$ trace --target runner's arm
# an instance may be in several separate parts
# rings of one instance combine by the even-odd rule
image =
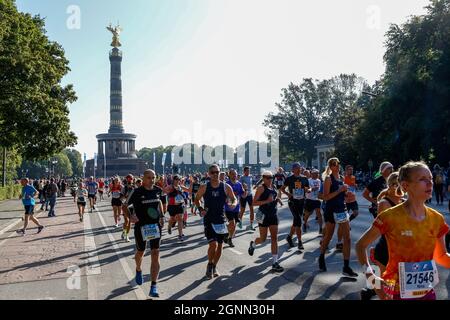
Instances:
[[[366,187],[363,192],[362,196],[368,201],[374,204],[376,204],[376,200],[370,196],[371,193],[367,187]]]
[[[341,193],[342,192],[343,192],[340,187],[337,191],[330,193],[331,183],[331,178],[329,177],[327,177],[324,183],[323,198],[323,200],[327,201],[335,197]]]
[[[381,235],[380,231],[377,227],[373,226],[371,226],[371,228],[366,231],[357,242],[355,246],[355,248],[358,260],[359,261],[361,265],[367,264],[368,265],[369,263],[366,250],[369,245],[378,239]]]
[[[234,209],[234,206],[235,208],[237,204],[237,200],[232,188],[231,187],[230,185],[226,184],[225,187],[225,191],[227,196],[232,200],[232,204],[228,206],[231,208],[229,209]]]
[[[437,264],[441,265],[441,266],[446,268],[450,268],[450,256],[447,252],[446,246],[445,243],[445,235],[437,239],[434,251],[433,258]]]
[[[260,206],[271,202],[270,199],[270,198],[266,200],[262,201],[259,201],[260,196],[261,196],[264,191],[264,187],[263,186],[259,186],[261,187],[258,187],[253,200],[253,205],[256,206]]]
[[[206,185],[202,184],[199,189],[197,193],[194,201],[195,205],[197,208],[201,207],[200,202],[200,201],[205,193],[206,191]]]
[[[286,191],[287,185],[283,185],[280,190],[281,190],[281,192],[287,195],[289,199],[292,198],[292,194]]]

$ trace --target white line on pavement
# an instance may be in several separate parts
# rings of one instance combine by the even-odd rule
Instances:
[[[130,282],[134,282],[134,276],[130,268],[121,252],[119,246],[114,242],[116,241],[112,235],[108,230],[108,227],[103,217],[97,208],[95,209],[100,220],[107,233],[109,239],[113,247],[116,252],[116,254],[119,258],[119,260],[124,271],[126,276]],[[133,287],[134,294],[135,293],[138,300],[146,300],[147,296],[146,295],[141,287],[137,285]]]
[[[22,221],[21,219],[16,219],[16,220],[1,230],[0,231],[0,236],[2,235],[11,229],[16,225]]]
[[[97,281],[95,275],[101,274],[101,268],[99,263],[96,245],[94,235],[92,229],[90,217],[89,215],[84,215],[85,252],[88,256],[86,269],[87,289],[88,300],[98,300],[97,289],[98,291]]]
[[[84,215],[84,227],[85,251],[88,255],[88,260],[87,258],[88,264],[86,274],[89,275],[101,274],[101,269],[98,258],[96,245],[89,215]]]
[[[5,233],[7,232],[22,221],[21,219],[18,219],[0,231],[0,236]],[[12,233],[6,238],[1,241],[0,242],[0,246],[4,244],[8,239],[18,234],[14,233],[16,232]],[[35,215],[36,218],[38,218],[44,213],[42,212],[38,213],[40,214]]]

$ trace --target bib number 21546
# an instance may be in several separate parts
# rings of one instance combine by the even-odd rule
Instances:
[[[427,261],[407,263],[403,262],[399,263],[400,292],[402,298],[406,299],[413,298],[419,298],[423,297],[439,283],[438,273],[435,262],[432,260]]]

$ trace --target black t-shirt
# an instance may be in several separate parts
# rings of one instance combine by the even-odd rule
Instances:
[[[284,180],[286,179],[285,175],[282,173],[277,173],[274,175],[273,184],[276,186],[282,186],[284,184]]]
[[[127,203],[128,206],[133,205],[134,211],[140,221],[135,225],[142,226],[148,224],[155,224],[159,223],[160,217],[159,207],[160,199],[162,191],[158,186],[154,186],[152,190],[148,190],[142,186],[138,188],[133,190],[132,190],[128,198]]]
[[[386,189],[386,181],[384,177],[382,175],[371,182],[367,187],[368,190],[372,193],[372,197],[375,199],[377,199],[378,195],[385,189]]]
[[[192,186],[192,193],[195,194],[197,193],[200,187],[200,185],[201,184],[197,183],[194,182]]]
[[[306,193],[305,188],[309,188],[309,183],[308,179],[304,176],[300,175],[301,176],[296,176],[292,175],[288,177],[287,177],[284,182],[284,186],[287,186],[289,190],[289,194],[290,193],[294,195],[294,189],[302,189],[303,191],[303,199]],[[292,198],[295,199],[295,198],[296,197]],[[297,199],[300,200],[302,199]]]

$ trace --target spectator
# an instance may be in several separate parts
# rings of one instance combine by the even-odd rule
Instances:
[[[443,203],[444,182],[444,173],[440,166],[437,163],[434,167],[433,174],[434,190],[436,198],[437,205],[442,205]]]
[[[47,195],[49,199],[50,209],[48,216],[49,217],[56,217],[54,208],[55,209],[57,197],[59,190],[54,178],[51,178],[50,181],[49,185],[47,189]]]

